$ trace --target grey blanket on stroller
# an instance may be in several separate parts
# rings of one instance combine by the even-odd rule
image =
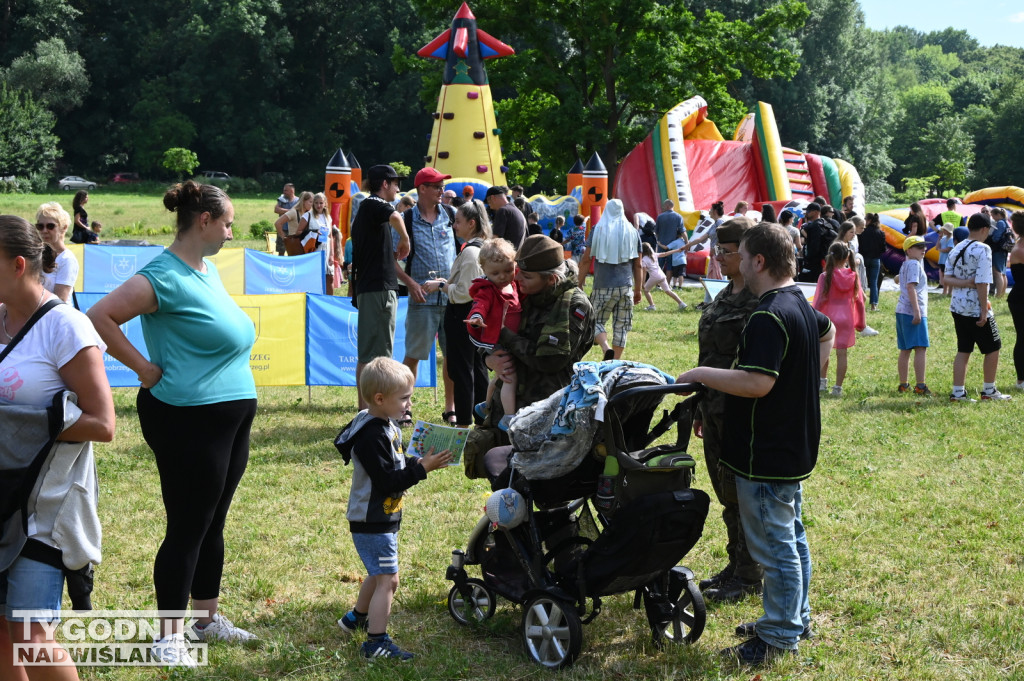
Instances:
[[[612,395],[632,387],[671,384],[671,377],[652,366],[629,362],[603,363],[581,362],[574,365],[574,375],[571,384],[546,398],[520,410],[512,420],[509,429],[509,436],[515,452],[511,464],[528,479],[545,480],[556,478],[575,470],[592,450],[600,433],[600,425],[604,419],[604,404]],[[627,419],[633,411],[644,406],[633,402],[616,407],[620,421]]]

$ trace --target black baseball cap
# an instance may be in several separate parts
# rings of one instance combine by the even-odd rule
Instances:
[[[407,177],[398,175],[392,166],[388,165],[376,165],[369,168],[367,172],[367,178],[369,181],[382,180],[402,180]]]
[[[497,195],[507,195],[508,189],[504,186],[499,185],[490,187],[486,192],[485,197],[486,198]]]

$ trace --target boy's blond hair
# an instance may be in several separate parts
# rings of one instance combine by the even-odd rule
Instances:
[[[361,372],[359,383],[359,389],[362,399],[367,403],[373,403],[374,396],[378,393],[387,396],[407,388],[414,383],[415,379],[410,369],[404,364],[388,357],[377,357],[367,364]]]
[[[479,263],[482,268],[487,262],[496,263],[513,262],[515,259],[516,251],[510,243],[503,238],[498,237],[485,240],[480,249],[478,260]]]

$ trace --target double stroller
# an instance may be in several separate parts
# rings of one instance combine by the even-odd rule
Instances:
[[[597,382],[583,383],[587,393],[600,395],[599,404],[567,410],[565,395],[556,394],[518,414],[510,430],[514,451],[508,472],[492,482],[498,489],[488,502],[488,511],[471,533],[465,550],[455,549],[445,577],[454,583],[448,595],[448,611],[458,624],[481,622],[494,615],[497,595],[524,607],[520,631],[527,655],[537,664],[554,669],[571,666],[581,652],[582,628],[600,613],[604,596],[633,592],[633,609],[644,609],[654,642],[696,642],[705,627],[706,607],[690,569],[677,565],[699,540],[709,508],[709,495],[690,486],[695,461],[686,452],[694,408],[704,389],[698,384],[673,385],[664,373],[642,364],[604,362]],[[652,427],[653,416],[665,395],[693,393]],[[648,446],[674,425],[677,442],[654,447]],[[481,578],[470,578],[465,567],[479,564]],[[580,364],[571,386],[579,387]],[[571,427],[550,429],[551,422]]]

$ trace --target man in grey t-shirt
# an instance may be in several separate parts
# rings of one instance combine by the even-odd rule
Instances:
[[[580,262],[579,287],[584,290],[592,258],[594,262],[594,287],[590,297],[594,311],[595,325],[595,342],[603,348],[605,360],[620,359],[624,350],[627,334],[631,330],[633,306],[641,301],[642,291],[641,243],[638,231],[626,219],[621,201],[613,198],[608,203],[600,220],[593,229]],[[610,315],[612,319],[613,337],[609,345],[605,324]]]

